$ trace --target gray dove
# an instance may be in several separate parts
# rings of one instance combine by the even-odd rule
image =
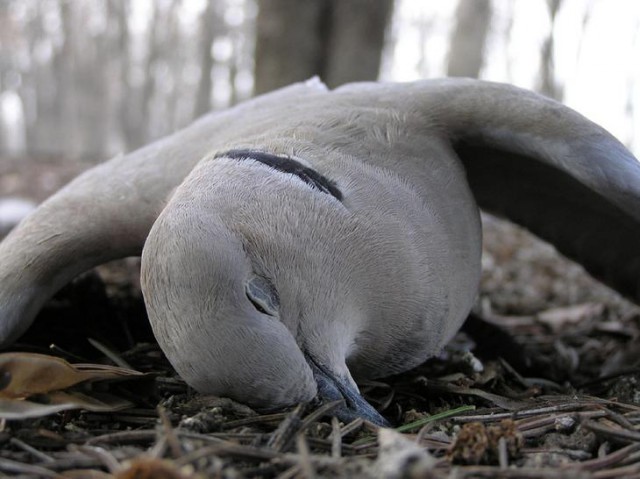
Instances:
[[[402,84],[355,83],[330,91],[318,80],[297,84],[205,116],[179,132],[85,172],[37,208],[0,245],[0,345],[9,345],[27,329],[44,302],[76,275],[96,265],[120,257],[142,254],[141,284],[149,318],[157,341],[180,376],[199,392],[225,396],[261,409],[276,409],[315,399],[345,399],[337,415],[346,420],[359,416],[384,425],[386,420],[360,396],[356,381],[404,372],[438,353],[466,319],[478,291],[482,242],[479,207],[521,224],[585,267],[591,274],[635,301],[640,299],[640,162],[608,132],[558,102],[509,85],[462,79],[444,79]]]

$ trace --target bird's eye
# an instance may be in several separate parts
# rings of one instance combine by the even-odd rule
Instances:
[[[258,312],[271,316],[277,316],[278,314],[279,300],[277,292],[272,284],[265,278],[258,276],[253,276],[246,284],[245,288],[247,297]]]

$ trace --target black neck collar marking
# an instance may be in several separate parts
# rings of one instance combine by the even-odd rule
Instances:
[[[337,187],[335,183],[311,168],[305,166],[299,162],[293,159],[264,152],[241,149],[231,150],[216,155],[217,158],[221,157],[239,160],[251,159],[259,162],[279,171],[297,176],[307,184],[320,191],[331,195],[340,201],[342,200],[343,196],[341,192]]]

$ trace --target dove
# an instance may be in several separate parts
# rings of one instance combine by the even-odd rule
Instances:
[[[198,392],[224,396],[266,411],[313,400],[345,400],[335,413],[345,421],[359,416],[381,425],[387,421],[360,395],[356,381],[404,372],[438,353],[462,325],[477,296],[480,275],[482,234],[478,208],[508,218],[553,244],[561,253],[583,265],[592,275],[637,302],[640,297],[640,162],[607,131],[554,100],[509,85],[466,79],[425,80],[412,83],[354,83],[330,90],[315,78],[253,99],[227,110],[206,115],[184,129],[139,150],[115,158],[83,173],[32,212],[0,244],[0,344],[7,346],[26,330],[45,301],[76,275],[100,263],[125,256],[142,255],[141,285],[150,322],[158,343],[179,375]]]

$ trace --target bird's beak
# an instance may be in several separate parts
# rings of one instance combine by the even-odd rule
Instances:
[[[354,419],[361,418],[382,427],[390,427],[390,423],[372,406],[365,400],[351,382],[345,378],[341,378],[320,363],[314,360],[309,354],[305,354],[306,359],[313,373],[318,389],[318,398],[322,403],[326,403],[338,400],[344,400],[344,404],[332,410],[332,414],[342,421],[346,423],[353,421]]]

